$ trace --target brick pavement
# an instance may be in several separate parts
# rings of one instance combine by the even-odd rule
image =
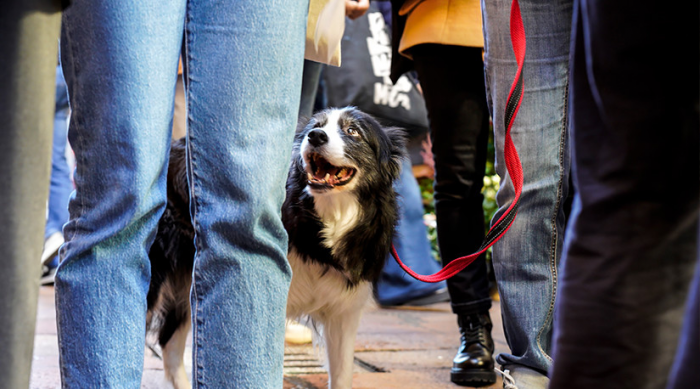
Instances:
[[[421,308],[377,309],[366,313],[361,324],[356,343],[356,361],[353,388],[382,388],[419,389],[459,388],[449,382],[449,371],[459,337],[455,316],[451,312],[447,303],[443,303]],[[42,287],[40,293],[31,382],[31,389],[51,389],[59,387],[58,357],[53,287]],[[285,389],[307,389],[326,388],[327,377],[310,347],[287,345],[285,360]],[[143,389],[165,388],[161,361],[147,348],[142,385]],[[500,315],[500,304],[495,302],[491,314],[494,324],[494,339],[497,352],[507,351]],[[486,389],[502,388],[500,376],[498,382]],[[185,358],[188,371],[192,368],[189,358]],[[191,355],[189,347],[185,355]]]

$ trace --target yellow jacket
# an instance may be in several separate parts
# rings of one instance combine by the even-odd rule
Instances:
[[[405,26],[398,49],[400,53],[411,59],[410,48],[417,45],[427,43],[475,47],[484,47],[481,8],[479,0],[406,0],[397,13],[406,18]]]

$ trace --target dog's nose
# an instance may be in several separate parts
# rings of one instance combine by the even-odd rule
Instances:
[[[324,131],[320,130],[311,130],[313,131],[309,132],[308,137],[309,143],[313,145],[314,147],[318,147],[328,142],[328,136]]]

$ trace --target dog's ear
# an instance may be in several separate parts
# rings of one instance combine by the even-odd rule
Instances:
[[[407,139],[406,133],[404,129],[397,127],[385,127],[383,132],[387,135],[388,143],[386,161],[389,165],[389,171],[392,177],[392,180],[396,180],[400,175],[403,159],[407,157],[407,151],[406,147]]]

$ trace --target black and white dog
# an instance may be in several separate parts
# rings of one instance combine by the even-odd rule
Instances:
[[[398,215],[394,182],[400,175],[401,159],[405,157],[405,141],[401,129],[384,128],[372,117],[354,108],[323,110],[299,127],[295,139],[291,166],[287,182],[287,196],[282,209],[282,219],[289,236],[288,259],[293,271],[287,306],[287,317],[293,319],[308,318],[322,333],[327,355],[331,389],[351,388],[355,339],[362,311],[372,300],[372,283],[379,277],[390,249]],[[185,168],[185,141],[175,141],[172,148],[168,174],[168,206],[160,221],[156,239],[151,249],[152,278],[148,298],[148,328],[157,334],[162,349],[166,378],[177,388],[190,388],[183,362],[185,342],[190,326],[189,296],[194,253],[194,233],[189,214],[189,198]]]

